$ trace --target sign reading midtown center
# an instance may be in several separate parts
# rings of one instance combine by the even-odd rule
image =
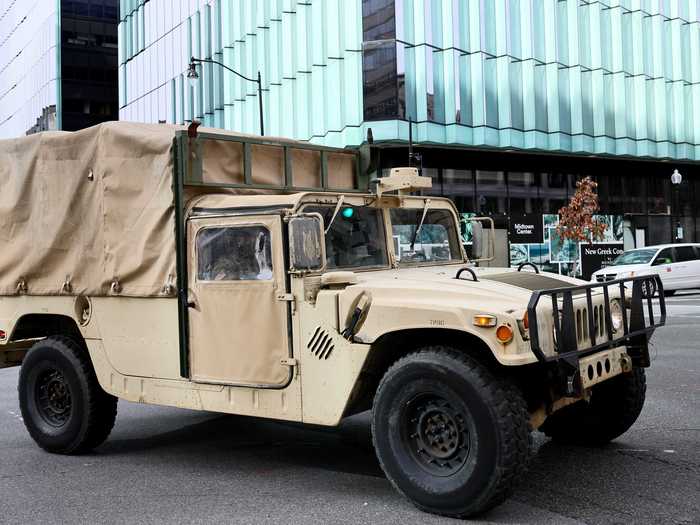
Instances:
[[[522,215],[514,215],[510,217],[509,226],[509,239],[511,243],[525,243],[530,244],[543,242],[543,219],[541,214],[524,214]]]

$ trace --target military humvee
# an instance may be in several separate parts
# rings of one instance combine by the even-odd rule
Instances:
[[[536,268],[498,269],[473,267],[464,252],[456,209],[448,199],[409,195],[430,183],[412,168],[398,169],[376,182],[372,192],[357,191],[358,153],[295,142],[170,126],[109,123],[75,133],[48,133],[0,143],[0,236],[0,367],[20,365],[19,398],[25,425],[37,444],[52,453],[76,454],[98,446],[108,437],[116,418],[117,399],[331,426],[347,416],[371,409],[372,438],[379,461],[391,483],[421,510],[464,518],[502,503],[527,465],[530,432],[537,428],[557,440],[599,445],[624,433],[638,417],[644,401],[649,336],[666,319],[663,291],[657,276],[592,283],[541,273]]]

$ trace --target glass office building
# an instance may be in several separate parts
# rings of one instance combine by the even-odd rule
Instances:
[[[566,203],[580,177],[590,175],[598,182],[603,217],[610,225],[605,243],[629,246],[700,238],[700,0],[357,0],[147,0],[121,1],[119,33],[119,117],[126,120],[185,123],[197,118],[206,125],[253,133],[259,132],[256,87],[212,64],[199,66],[200,79],[191,87],[185,77],[190,56],[215,59],[249,77],[262,76],[266,133],[337,146],[361,147],[372,129],[375,174],[406,163],[410,120],[424,172],[434,179],[433,193],[453,197],[463,214],[489,214],[505,230],[524,214],[541,217],[543,234],[533,243],[511,242],[511,262],[527,259],[566,273],[581,250],[551,238],[557,210]],[[671,175],[676,168],[684,177],[679,187],[671,184]]]
[[[47,130],[75,130],[107,120],[114,120],[118,117],[117,94],[117,40],[118,0],[49,0],[37,2],[0,0],[0,138],[9,138]]]

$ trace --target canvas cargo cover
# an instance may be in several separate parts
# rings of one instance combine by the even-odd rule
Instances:
[[[97,296],[120,295],[136,297],[174,295],[176,283],[173,177],[174,171],[173,145],[176,131],[187,129],[181,126],[111,122],[74,132],[47,132],[12,140],[0,140],[0,295],[31,294],[35,295],[80,294]],[[239,176],[231,168],[238,159],[229,158],[236,142],[205,147],[204,175],[218,182],[241,182],[232,178]],[[271,184],[281,180],[282,174],[268,161],[269,171],[259,168],[253,175]],[[352,176],[348,173],[341,182],[352,188]]]

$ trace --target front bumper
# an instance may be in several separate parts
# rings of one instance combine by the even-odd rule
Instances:
[[[625,347],[625,354],[634,366],[649,367],[648,340],[655,329],[665,324],[666,310],[662,284],[659,275],[626,278],[575,286],[534,291],[528,305],[529,334],[532,351],[540,363],[550,368],[558,390],[563,395],[569,396],[580,395],[596,382],[582,380],[583,376],[588,374],[588,361],[595,361],[594,373],[598,371],[598,353]],[[620,303],[625,306],[622,329],[614,332],[611,318],[611,291],[619,289]],[[593,291],[602,291],[603,301],[601,306],[593,304]],[[540,323],[537,315],[552,315],[551,323]],[[574,310],[574,301],[584,304],[583,309]],[[545,314],[544,302],[549,298],[550,311]],[[542,333],[544,327],[551,327],[551,334]],[[548,342],[553,352],[546,353],[544,349]],[[582,341],[581,331],[587,335]],[[628,292],[631,285],[631,298]]]

